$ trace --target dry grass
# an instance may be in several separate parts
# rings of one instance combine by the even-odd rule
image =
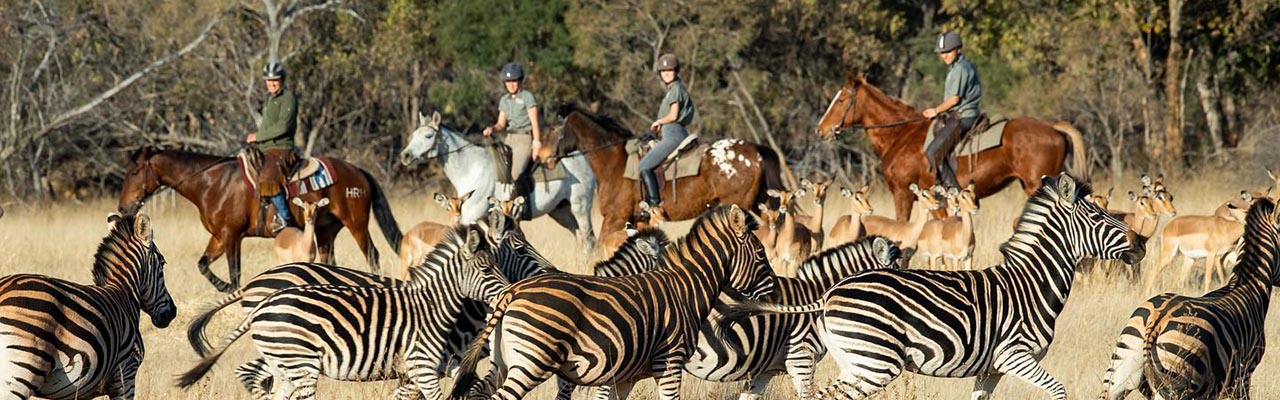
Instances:
[[[174,388],[174,376],[192,366],[198,360],[185,341],[184,329],[194,315],[204,304],[220,296],[194,268],[208,238],[191,206],[180,200],[176,206],[151,207],[158,245],[169,261],[166,280],[181,311],[171,327],[161,331],[144,322],[142,327],[148,351],[139,380],[138,394],[145,399],[214,398],[243,398],[247,396],[231,372],[237,364],[255,357],[256,351],[249,344],[237,343],[205,380],[187,392]],[[105,231],[105,214],[114,208],[114,201],[101,200],[79,205],[63,204],[10,208],[0,223],[0,274],[39,273],[81,282],[88,282],[91,253]],[[1072,398],[1094,398],[1098,393],[1116,335],[1127,316],[1146,296],[1124,279],[1081,275],[1058,327],[1057,340],[1043,363],[1046,369],[1065,384]],[[1026,198],[1019,190],[1010,190],[982,202],[982,209],[976,218],[978,241],[975,266],[991,265],[997,260],[996,246],[1010,235],[1012,219]],[[558,265],[572,271],[584,271],[591,259],[564,245],[572,242],[572,236],[545,217],[525,225],[533,244]],[[967,398],[972,380],[942,379],[906,374],[876,398],[890,399]],[[1223,187],[1221,179],[1171,184],[1180,214],[1206,214],[1232,194],[1251,187]],[[325,398],[354,399],[391,397],[394,382],[350,383],[322,381],[320,392]],[[423,195],[399,196],[391,203],[404,229],[424,219],[440,220],[444,213]],[[1254,394],[1280,392],[1280,352],[1269,352],[1256,372]],[[686,376],[684,394],[692,398],[733,399],[741,384],[708,383]],[[270,266],[272,258],[270,241],[258,239],[245,241],[245,280]],[[1006,378],[997,391],[996,398],[1042,398],[1040,391],[1022,382]],[[343,265],[366,268],[349,235],[343,232],[338,243],[338,262]],[[237,322],[238,312],[223,312],[211,326],[211,334],[218,338]],[[765,398],[784,399],[793,397],[789,379],[777,378],[771,384]],[[378,234],[384,272],[394,270],[397,260]],[[872,197],[879,214],[892,214],[890,201],[882,190]],[[834,366],[828,361],[821,364],[818,383],[823,386],[835,375]],[[638,385],[632,397],[636,399],[654,399],[652,382]],[[840,196],[830,196],[828,225],[845,206]],[[553,398],[553,385],[543,385],[531,399]],[[684,234],[689,224],[676,222],[666,228],[673,235]],[[1158,242],[1153,240],[1143,267],[1152,262]],[[1195,290],[1175,287],[1171,278],[1162,287],[1190,294]],[[226,273],[225,262],[218,262],[213,270]],[[1276,341],[1274,322],[1267,327]],[[1133,184],[1116,188],[1121,194]],[[1115,203],[1127,208],[1126,202],[1116,198]]]

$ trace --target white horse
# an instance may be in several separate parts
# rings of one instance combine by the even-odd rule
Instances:
[[[433,158],[442,163],[445,174],[458,193],[472,193],[462,207],[460,224],[471,224],[485,217],[490,208],[490,199],[497,185],[493,162],[489,152],[484,146],[470,141],[459,133],[440,124],[441,116],[436,111],[429,119],[420,112],[418,127],[411,135],[410,141],[400,154],[401,164],[408,167],[423,158]],[[587,252],[594,248],[595,238],[591,217],[591,210],[597,188],[596,176],[581,153],[560,161],[568,173],[566,178],[549,182],[537,182],[526,200],[526,207],[531,207],[531,216],[549,215],[560,225],[572,231]]]

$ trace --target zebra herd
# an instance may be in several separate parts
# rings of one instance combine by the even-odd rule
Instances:
[[[252,398],[313,398],[319,377],[350,381],[397,380],[396,398],[444,398],[440,379],[456,372],[450,399],[519,399],[551,377],[557,377],[558,399],[569,399],[576,386],[597,386],[596,398],[626,398],[636,381],[654,377],[660,399],[678,399],[684,373],[710,381],[752,381],[740,398],[759,399],[766,383],[781,372],[791,376],[798,398],[861,399],[879,391],[906,371],[939,377],[975,377],[973,399],[987,398],[1006,374],[1039,387],[1053,399],[1066,399],[1066,388],[1039,364],[1053,340],[1057,320],[1069,296],[1077,263],[1088,257],[1136,262],[1145,255],[1128,226],[1086,198],[1092,189],[1066,174],[1047,178],[1027,202],[1012,237],[1000,247],[1001,263],[978,271],[897,270],[902,253],[894,242],[874,235],[806,258],[793,277],[776,276],[755,233],[755,217],[736,206],[713,208],[697,219],[686,236],[673,240],[657,229],[641,229],[588,276],[560,272],[533,247],[513,219],[519,207],[495,210],[483,223],[454,227],[404,281],[324,264],[292,263],[270,268],[199,314],[189,326],[188,341],[203,360],[179,378],[179,386],[190,387],[206,375],[233,342],[247,335],[261,356],[234,369]],[[35,275],[15,275],[0,279],[0,376],[12,398],[133,398],[134,380],[145,351],[138,326],[141,311],[162,329],[177,313],[164,284],[164,259],[155,245],[148,216],[135,210],[109,217],[109,232],[95,255],[92,286]],[[1249,209],[1240,260],[1228,285],[1197,299],[1169,294],[1153,297],[1135,311],[1119,337],[1101,397],[1120,400],[1133,390],[1159,398],[1247,397],[1251,375],[1264,349],[1263,322],[1272,286],[1279,283],[1280,213],[1269,199],[1260,199]],[[245,316],[216,348],[205,337],[215,313],[238,303]],[[815,393],[812,389],[817,362],[829,351],[840,372],[835,382]],[[483,379],[477,371],[478,362],[489,354],[493,367]]]

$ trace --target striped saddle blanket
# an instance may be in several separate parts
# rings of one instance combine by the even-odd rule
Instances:
[[[299,160],[297,170],[290,176],[286,189],[287,197],[294,197],[331,186],[336,182],[331,162],[328,158],[312,157]],[[257,168],[242,151],[237,157],[244,179],[255,193],[258,192],[257,183]]]

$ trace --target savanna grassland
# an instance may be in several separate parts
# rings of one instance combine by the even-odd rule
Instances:
[[[146,211],[154,217],[157,244],[168,260],[167,285],[179,307],[179,315],[169,329],[157,330],[144,319],[142,329],[146,342],[146,356],[138,382],[139,399],[247,398],[231,370],[237,365],[257,356],[246,339],[236,344],[205,379],[187,392],[174,387],[175,375],[191,367],[198,360],[185,339],[185,327],[204,304],[220,297],[194,267],[208,239],[192,206],[180,199],[153,201]],[[1076,284],[1063,316],[1059,320],[1056,340],[1042,365],[1066,385],[1072,399],[1096,398],[1114,341],[1131,309],[1152,293],[1141,293],[1141,286],[1103,266],[1100,271],[1077,275]],[[92,253],[105,231],[107,212],[115,208],[113,199],[102,199],[79,204],[11,205],[0,223],[0,274],[39,273],[80,282],[90,282],[89,268]],[[1026,197],[1021,191],[1011,189],[983,201],[976,219],[976,266],[985,266],[998,262],[997,246],[1011,234],[1011,223]],[[1260,171],[1247,174],[1251,178],[1172,180],[1169,189],[1176,197],[1179,215],[1206,214],[1243,189],[1265,188]],[[580,254],[570,234],[545,218],[524,224],[532,243],[555,263],[568,271],[584,272],[595,257]],[[907,374],[875,398],[893,399],[967,398],[973,379],[940,379]],[[392,206],[403,230],[422,220],[439,220],[444,214],[424,192],[393,195]],[[323,380],[319,395],[333,399],[390,398],[396,385],[392,382],[348,383]],[[1280,350],[1268,352],[1253,379],[1253,395],[1267,399],[1280,392]],[[701,399],[734,399],[740,384],[708,383],[686,376],[684,396]],[[245,281],[273,264],[269,240],[246,240],[244,249]],[[1026,383],[1006,378],[996,392],[996,398],[1043,398],[1043,394]],[[348,233],[339,235],[337,263],[355,268],[367,268]],[[233,307],[223,311],[210,327],[211,337],[219,338],[239,322],[239,310]],[[1182,284],[1172,268],[1156,287],[1196,295],[1199,285]],[[772,381],[765,398],[784,399],[793,397],[789,378],[781,377]],[[830,226],[846,204],[834,189],[826,206],[826,224]],[[378,242],[384,273],[399,268],[394,254],[379,235]],[[1136,183],[1117,185],[1112,207],[1125,210],[1130,208],[1124,193],[1137,187]],[[891,213],[891,203],[879,186],[872,191],[877,214]],[[820,366],[818,385],[825,385],[837,372],[829,360]],[[651,382],[636,386],[633,399],[654,399]],[[1280,342],[1280,329],[1273,315],[1267,323],[1271,343]],[[1159,240],[1151,240],[1143,270],[1155,262]],[[684,234],[689,224],[675,222],[664,227],[672,235]],[[552,399],[554,385],[543,385],[532,398]],[[220,260],[213,269],[225,277],[226,264]],[[1112,184],[1098,183],[1102,191]]]

